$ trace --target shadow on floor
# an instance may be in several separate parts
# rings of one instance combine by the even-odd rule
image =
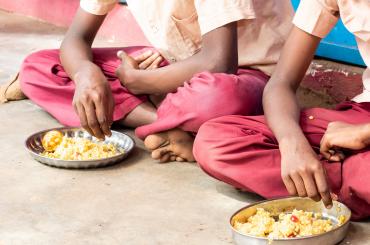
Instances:
[[[264,200],[264,198],[254,193],[247,192],[239,190],[231,186],[221,182],[217,182],[219,183],[216,183],[216,188],[217,192],[224,195],[236,200],[243,202],[249,203],[254,202],[258,202]]]

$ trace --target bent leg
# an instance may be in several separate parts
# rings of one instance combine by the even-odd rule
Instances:
[[[263,89],[267,81],[268,77],[259,71],[253,70],[239,70],[238,75],[221,74],[223,73],[212,74],[208,72],[199,73],[181,87],[174,93],[168,94],[164,100],[159,106],[157,114],[158,118],[154,123],[137,128],[136,133],[140,138],[145,138],[145,146],[152,151],[152,157],[163,162],[176,159],[178,161],[195,161],[192,152],[194,139],[190,133],[195,133],[204,122],[217,117],[225,115],[238,114],[247,115],[254,114],[261,111],[261,101]]]
[[[364,218],[370,217],[370,153],[369,149],[367,150],[353,155],[344,160],[342,174],[342,187],[340,191],[339,196],[340,200],[346,204],[352,211],[352,218],[356,220]]]
[[[20,81],[22,90],[27,97],[48,112],[60,122],[65,125],[72,126],[79,126],[79,120],[72,107],[72,102],[74,91],[74,84],[68,77],[63,70],[59,61],[59,50],[43,50],[30,55],[24,60],[20,72]]]
[[[263,116],[248,117],[238,116],[227,116],[211,120],[201,126],[195,139],[193,151],[195,158],[202,169],[211,176],[219,180],[227,183],[233,186],[247,191],[256,193],[264,197],[269,198],[288,195],[287,191],[280,176],[280,154],[277,142],[272,133],[266,125]]]
[[[232,116],[228,116],[212,120],[204,124],[199,130],[195,140],[193,152],[195,157],[202,169],[213,177],[239,188],[254,192],[268,198],[287,195],[288,193],[281,178],[281,158],[278,143],[273,134],[268,127],[263,116],[252,117]],[[329,122],[334,121],[342,121],[350,123],[363,123],[368,122],[370,114],[370,105],[358,104],[350,102],[339,106],[337,110],[330,110],[318,108],[309,109],[302,112],[300,120],[302,129],[309,141],[311,145],[318,153],[320,142]],[[334,193],[339,194],[342,183],[342,164],[338,162],[329,163],[326,161],[322,161],[328,175],[328,179],[331,189]]]
[[[159,107],[157,113],[158,118],[154,123],[137,128],[136,132],[137,136],[143,139],[150,135],[176,128],[189,132],[197,132],[200,126],[208,120],[222,116],[235,114],[244,115],[254,115],[262,112],[262,93],[265,85],[269,77],[257,70],[252,70],[240,69],[237,75],[218,73],[203,72],[196,75],[182,87],[178,88],[176,92],[168,94]]]
[[[61,123],[68,126],[80,126],[79,118],[75,112],[72,103],[75,87],[74,82],[68,77],[61,64],[59,57],[59,50],[44,50],[29,55],[25,60],[22,66],[20,74],[20,79],[22,90],[29,98],[52,115]],[[100,48],[98,49],[93,49],[94,62],[101,68],[107,79],[111,87],[115,102],[115,108],[113,116],[114,121],[122,119],[135,108],[146,100],[146,96],[135,96],[122,86],[115,74],[115,70],[120,64],[119,60],[116,56],[116,52],[122,48]],[[148,48],[142,47],[123,48],[127,53],[132,54]]]

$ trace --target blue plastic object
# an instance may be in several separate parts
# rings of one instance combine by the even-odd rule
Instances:
[[[354,35],[349,32],[340,20],[337,24],[325,39],[322,40],[316,53],[316,55],[322,57],[353,64],[365,66],[365,64],[361,57],[359,52],[357,46]],[[295,10],[298,7],[300,0],[291,0]]]

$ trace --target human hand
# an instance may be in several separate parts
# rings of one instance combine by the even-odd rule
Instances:
[[[281,159],[281,173],[283,181],[290,195],[303,197],[307,197],[307,196],[316,201],[322,200],[326,207],[331,208],[332,206],[332,201],[329,189],[328,183],[327,183],[325,170],[318,158],[318,157],[307,141],[300,140],[302,141],[292,141],[284,143],[280,143]]]
[[[114,101],[111,89],[107,80],[101,70],[95,65],[88,64],[74,76],[76,87],[73,99],[73,106],[80,119],[81,125],[84,129],[92,135],[100,139],[104,139],[107,136],[111,136],[110,126],[113,122]]]
[[[154,69],[158,68],[160,64],[163,60],[163,58],[158,52],[154,52],[151,50],[149,50],[135,57],[134,58],[134,59],[137,63],[139,69],[143,70],[150,69]]]
[[[132,57],[128,55],[123,51],[118,51],[117,54],[118,58],[120,58],[122,62],[120,66],[116,69],[116,74],[123,86],[125,86],[128,90],[134,94],[145,94],[149,93],[149,89],[153,86],[146,81],[149,80],[142,77],[146,74],[143,74],[144,71],[141,71],[139,66],[145,62],[145,60],[141,63]],[[146,63],[141,67],[147,67],[148,70],[150,66],[152,65],[146,66],[148,64]],[[143,56],[137,60],[142,60],[140,59],[147,56]],[[148,58],[147,60],[151,57]]]
[[[365,148],[369,143],[370,138],[369,135],[368,125],[355,125],[342,122],[332,122],[329,123],[326,131],[321,141],[320,146],[320,151],[323,156],[330,161],[342,161],[345,157],[341,150],[341,149],[360,150]]]

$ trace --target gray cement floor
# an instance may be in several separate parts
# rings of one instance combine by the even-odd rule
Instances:
[[[65,170],[47,167],[31,159],[25,150],[23,144],[26,137],[36,131],[59,126],[57,122],[29,100],[0,105],[0,177],[0,244],[41,244],[131,244],[135,245],[148,244],[232,244],[228,222],[230,215],[238,209],[261,198],[251,194],[240,193],[234,189],[207,176],[195,164],[178,163],[158,164],[151,160],[148,153],[144,150],[140,141],[136,140],[138,146],[129,159],[115,166],[103,169],[84,171]],[[39,49],[58,47],[65,30],[27,18],[0,12],[0,83],[4,82],[8,76],[17,71],[22,60],[29,52]],[[370,244],[370,222],[352,223],[350,232],[343,244]],[[118,45],[105,42],[102,38],[96,45],[107,46]],[[121,131],[133,134],[130,130]]]

